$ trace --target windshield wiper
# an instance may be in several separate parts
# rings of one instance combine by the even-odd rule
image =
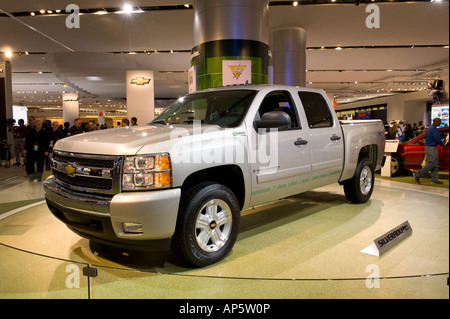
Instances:
[[[166,125],[167,124],[166,120],[162,119],[158,119],[160,120],[155,120],[147,124],[150,124],[148,125],[157,124],[162,124]]]
[[[194,121],[200,121],[201,124],[211,124],[209,123],[205,120],[203,119],[199,120],[191,119],[187,119],[189,120],[184,120],[183,123],[190,124],[194,123]]]

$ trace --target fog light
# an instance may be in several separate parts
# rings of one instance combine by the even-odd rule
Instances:
[[[141,223],[128,223],[124,222],[123,225],[124,232],[128,233],[132,233],[136,234],[143,233],[143,227]]]

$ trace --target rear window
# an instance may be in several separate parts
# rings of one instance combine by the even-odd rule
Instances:
[[[312,92],[306,92],[300,91],[298,93],[304,109],[307,119],[309,127],[312,128],[330,127],[333,126],[333,118],[328,105],[326,101],[322,95],[318,93]]]

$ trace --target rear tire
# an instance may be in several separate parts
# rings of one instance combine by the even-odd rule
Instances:
[[[363,158],[358,164],[355,173],[353,177],[343,183],[344,187],[344,191],[346,198],[350,201],[354,203],[363,203],[367,202],[370,198],[373,191],[374,185],[374,171],[373,164],[367,158]]]
[[[188,189],[183,197],[176,227],[175,233],[172,239],[172,249],[178,256],[195,266],[201,267],[213,264],[225,258],[231,250],[237,238],[240,214],[240,208],[237,200],[232,191],[223,185],[210,182],[205,182]]]

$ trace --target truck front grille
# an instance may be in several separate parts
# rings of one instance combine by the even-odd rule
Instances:
[[[120,192],[120,173],[122,160],[122,156],[103,156],[55,151],[54,150],[52,162],[52,172],[56,181],[63,186],[74,190],[95,193],[99,193],[107,195],[112,195]]]

